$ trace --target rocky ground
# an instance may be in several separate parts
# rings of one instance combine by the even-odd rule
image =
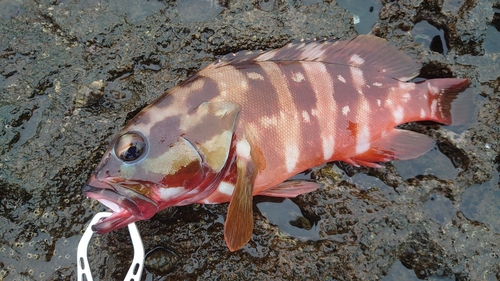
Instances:
[[[229,253],[223,239],[223,223],[227,205],[206,206],[194,205],[164,211],[148,221],[137,223],[148,253],[144,278],[148,280],[414,280],[500,280],[500,144],[500,2],[472,0],[332,1],[305,0],[301,1],[258,0],[252,1],[141,1],[11,0],[0,3],[0,280],[76,280],[76,247],[88,222],[103,206],[82,196],[81,189],[113,136],[139,110],[164,92],[222,55],[240,50],[276,48],[296,39],[329,38],[348,38],[358,33],[370,33],[385,38],[422,62],[421,78],[468,77],[473,81],[470,90],[476,108],[473,120],[461,127],[443,127],[433,124],[408,124],[405,128],[427,134],[437,140],[436,148],[418,159],[388,163],[384,169],[355,168],[342,163],[331,163],[313,171],[312,177],[326,185],[324,189],[290,200],[255,198],[255,229],[250,243],[238,252]],[[94,278],[102,280],[123,280],[132,258],[132,249],[126,228],[94,239],[89,250]]]

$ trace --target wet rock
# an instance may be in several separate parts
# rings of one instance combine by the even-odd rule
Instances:
[[[223,10],[200,22],[174,20],[179,11],[172,1],[34,1],[0,2],[0,223],[0,279],[76,280],[76,246],[86,225],[95,213],[107,208],[82,196],[81,189],[114,134],[139,110],[164,92],[222,55],[240,50],[277,48],[295,39],[328,38],[347,38],[360,31],[372,33],[383,37],[423,62],[422,77],[469,77],[473,83],[471,90],[476,109],[472,123],[456,128],[425,124],[411,124],[404,128],[424,133],[437,140],[437,148],[421,159],[386,164],[384,169],[359,168],[340,163],[330,164],[314,172],[315,179],[324,184],[324,188],[283,203],[273,201],[265,213],[255,212],[255,228],[251,241],[240,251],[230,253],[224,242],[223,231],[227,205],[196,205],[180,207],[172,214],[161,214],[147,221],[137,223],[147,250],[164,244],[176,254],[163,253],[153,264],[161,271],[144,273],[150,280],[235,280],[285,279],[294,280],[379,280],[398,265],[411,270],[414,277],[466,280],[499,279],[497,199],[500,146],[500,124],[498,24],[499,1],[434,1],[416,0],[394,1],[226,1]],[[88,250],[94,277],[103,280],[122,280],[130,264],[132,246],[124,229],[96,237]],[[448,52],[442,52],[428,41],[419,41],[416,24],[425,21],[443,32]],[[188,12],[195,15],[200,11],[193,8]]]
[[[159,219],[160,220],[165,220],[172,219],[177,212],[178,211],[177,207],[169,207],[155,214],[155,217]]]
[[[412,34],[415,39],[415,42],[422,43],[431,50],[437,52],[447,56],[449,45],[446,38],[448,35],[443,28],[433,25],[427,21],[423,20],[415,25],[412,30]]]
[[[165,248],[161,247],[157,247],[146,254],[145,262],[145,266],[148,271],[156,275],[163,276],[173,271],[178,263],[180,258],[173,252]]]
[[[83,86],[79,89],[77,97],[75,98],[75,102],[77,106],[84,107],[96,104],[99,100],[101,100],[104,94],[104,90],[105,84],[102,80],[96,80],[98,81],[93,81],[89,86],[85,85]]]

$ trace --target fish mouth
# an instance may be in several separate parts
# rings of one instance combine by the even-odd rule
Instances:
[[[98,180],[93,174],[83,189],[83,193],[88,197],[98,201],[112,210],[112,215],[99,221],[98,223],[92,226],[92,230],[97,233],[102,234],[127,226],[129,224],[139,220],[145,220],[151,218],[158,210],[158,205],[151,199],[126,187],[124,183],[114,183],[113,181],[105,182]]]

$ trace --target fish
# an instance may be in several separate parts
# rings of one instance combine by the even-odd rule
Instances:
[[[93,231],[102,234],[118,229],[140,220],[147,220],[160,211],[173,206],[229,203],[224,228],[224,238],[230,252],[240,249],[251,239],[254,225],[252,197],[258,195],[290,198],[318,189],[322,185],[312,180],[288,180],[293,176],[305,170],[331,161],[342,161],[352,165],[379,168],[383,162],[416,158],[432,149],[436,143],[429,136],[396,127],[409,122],[430,121],[449,126],[465,119],[472,106],[466,90],[471,85],[468,78],[439,78],[413,82],[420,72],[421,64],[382,38],[366,35],[360,35],[347,40],[325,40],[290,43],[281,48],[267,51],[242,51],[224,56],[181,83],[168,90],[155,101],[140,111],[114,138],[83,189],[85,195],[106,205],[114,213],[93,226]]]

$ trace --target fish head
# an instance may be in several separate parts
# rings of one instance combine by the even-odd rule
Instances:
[[[101,234],[126,226],[135,221],[148,219],[158,212],[171,206],[186,205],[200,201],[211,193],[230,156],[235,123],[239,109],[238,104],[224,103],[202,103],[187,116],[176,117],[176,122],[162,120],[160,128],[149,125],[139,119],[152,120],[147,108],[145,113],[139,113],[113,140],[84,188],[84,194],[88,197],[97,200],[112,210],[113,214],[94,225],[92,230]],[[182,121],[183,117],[190,121]]]

